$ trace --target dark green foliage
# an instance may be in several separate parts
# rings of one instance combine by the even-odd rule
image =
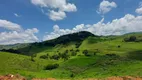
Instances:
[[[51,70],[55,69],[59,67],[59,64],[50,64],[46,66],[44,70]]]
[[[77,54],[77,52],[73,51],[71,52],[71,56],[76,56]]]
[[[48,59],[48,56],[47,55],[43,55],[39,57],[43,59]]]
[[[35,62],[34,58],[35,57],[31,56],[31,61]]]
[[[68,50],[66,50],[62,55],[61,53],[61,58],[65,60],[68,60],[70,57],[68,53]]]
[[[59,60],[60,56],[55,54],[56,55],[51,56],[50,59]]]
[[[81,42],[86,38],[90,36],[94,36],[92,33],[84,31],[79,32],[75,33],[74,33],[61,36],[55,39],[43,42],[45,46],[55,46],[57,44],[66,44],[70,42]],[[79,45],[76,47],[79,47],[80,43]]]
[[[90,56],[92,55],[89,55],[88,50],[84,50],[83,53],[85,56]]]
[[[72,73],[70,76],[72,78],[76,76]]]
[[[81,44],[81,42],[79,42],[75,44],[77,49],[78,48],[79,48]]]
[[[35,62],[34,58],[38,55],[36,54],[32,54],[31,57],[31,61]]]
[[[120,48],[122,46],[118,45],[117,47]]]
[[[77,49],[76,52],[79,52],[81,50]]]
[[[136,36],[131,36],[129,39],[129,41],[136,41],[137,37],[136,39]]]
[[[131,36],[128,38],[124,38],[124,41],[127,42],[135,42],[137,40],[136,36]]]
[[[142,60],[142,50],[139,50],[130,52],[129,51],[128,58],[136,60]]]
[[[96,55],[96,52],[94,52],[94,55]]]
[[[71,49],[70,52],[74,51],[75,50]]]
[[[9,52],[13,53],[20,54],[20,51],[12,49],[4,49],[0,50],[1,51],[5,52]]]

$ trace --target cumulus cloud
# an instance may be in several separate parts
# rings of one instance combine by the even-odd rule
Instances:
[[[25,43],[38,41],[38,39],[35,35],[35,33],[38,33],[38,29],[35,28],[31,29],[26,29],[28,30],[21,29],[23,28],[19,25],[15,23],[9,22],[11,21],[4,20],[0,20],[0,28],[4,28],[9,30],[10,31],[6,31],[0,32],[0,44],[10,44],[21,43]]]
[[[50,19],[54,21],[58,20],[62,20],[66,17],[66,13],[62,11],[55,12],[53,9],[52,11],[50,11],[49,15]]]
[[[105,14],[111,11],[112,9],[117,7],[117,4],[115,2],[111,2],[104,0],[100,3],[99,8],[99,10],[97,10],[97,13],[105,15],[103,14]]]
[[[48,40],[53,39],[62,35],[68,34],[81,31],[87,31],[91,32],[96,35],[105,35],[103,36],[112,35],[121,35],[127,33],[133,32],[137,32],[142,31],[142,26],[141,28],[142,22],[142,16],[136,16],[129,14],[128,14],[123,17],[119,19],[115,19],[110,22],[106,23],[104,23],[104,18],[100,21],[97,23],[92,25],[88,24],[87,25],[83,24],[78,25],[72,29],[60,29],[58,25],[56,25],[52,28],[54,28],[54,31],[44,36],[43,40]]]
[[[68,3],[67,0],[31,0],[31,2],[35,5],[42,7],[40,8],[45,8],[43,9],[42,9],[42,13],[43,11],[46,15],[47,13],[51,20],[57,21],[55,20],[61,20],[65,18],[66,16],[66,12],[73,12],[77,11],[77,9],[75,5],[76,4]],[[44,9],[50,9],[48,10],[49,12],[44,11]],[[59,11],[54,11],[57,10]]]
[[[13,30],[17,31],[22,30],[21,26],[15,23],[13,23],[9,21],[0,19],[0,28],[4,28],[9,30]]]
[[[135,11],[136,13],[141,14],[142,14],[142,1],[141,3],[140,1],[139,6]]]

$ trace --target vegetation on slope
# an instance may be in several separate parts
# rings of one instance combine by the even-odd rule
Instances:
[[[77,33],[63,36],[53,40],[39,43],[35,43],[31,44],[31,49],[30,46],[24,48],[18,49],[16,50],[23,51],[21,52],[25,55],[19,55],[22,53],[17,54],[13,54],[8,52],[0,52],[0,64],[4,66],[0,66],[0,74],[7,74],[11,73],[16,74],[16,73],[20,74],[24,76],[38,78],[49,78],[47,77],[62,78],[101,78],[113,76],[138,76],[142,77],[142,41],[141,43],[142,37],[142,33],[138,33],[128,34],[121,36],[94,36],[91,34],[87,32],[80,32],[82,33]],[[48,45],[52,43],[53,44],[54,42],[54,45]],[[73,37],[76,36],[75,38]]]

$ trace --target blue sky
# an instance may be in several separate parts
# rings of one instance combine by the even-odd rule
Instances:
[[[0,35],[4,38],[2,39],[0,40],[0,44],[9,44],[18,43],[29,42],[45,40],[52,39],[58,37],[58,36],[66,34],[83,30],[86,30],[91,32],[97,35],[103,35],[107,34],[108,35],[112,35],[114,32],[114,35],[119,35],[130,32],[137,32],[142,30],[142,28],[140,24],[142,24],[141,20],[138,19],[138,17],[141,17],[142,11],[142,9],[141,0],[0,0],[0,21],[1,19],[0,26]],[[120,26],[120,28],[114,28],[109,26],[113,26],[112,25],[117,27],[121,20],[121,18],[128,19],[128,17],[129,17],[133,18],[133,22],[135,25],[131,26],[133,28],[137,25],[139,25],[140,26],[136,27],[137,29],[133,31],[128,29],[127,25],[124,25]],[[17,27],[13,24],[17,24],[22,30],[19,31],[11,29],[11,27]],[[104,13],[102,13],[107,9],[100,9],[103,8],[109,8],[109,10]],[[18,37],[20,34],[27,37],[24,38]],[[116,19],[118,19],[116,23],[111,22]],[[52,11],[56,14],[57,15],[53,15]],[[93,29],[91,28],[96,29],[93,31],[89,29]],[[113,33],[108,31],[111,31],[113,28]],[[122,31],[117,31],[115,30],[119,29]],[[4,33],[6,35],[8,37],[4,37]],[[17,37],[13,37],[13,36],[17,34]],[[126,22],[126,24],[131,24],[128,22]],[[125,26],[126,26],[125,29],[127,30],[123,30]],[[101,7],[101,3],[105,3],[102,5]],[[63,5],[65,6],[61,7],[59,7]],[[104,10],[104,11],[100,11],[98,10]],[[51,16],[53,17],[51,20]],[[87,27],[89,24],[89,28]],[[79,27],[76,26],[78,25]]]

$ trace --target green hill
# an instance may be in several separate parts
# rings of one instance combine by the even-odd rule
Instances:
[[[24,47],[18,46],[18,48],[3,48],[0,53],[0,74],[20,74],[29,78],[33,77],[36,78],[46,78],[51,77],[59,79],[86,78],[102,78],[114,76],[137,76],[142,77],[142,33],[132,33],[119,36],[96,36],[88,32],[82,31],[84,32],[81,32],[65,35],[55,39],[47,41],[36,43],[31,43]]]

